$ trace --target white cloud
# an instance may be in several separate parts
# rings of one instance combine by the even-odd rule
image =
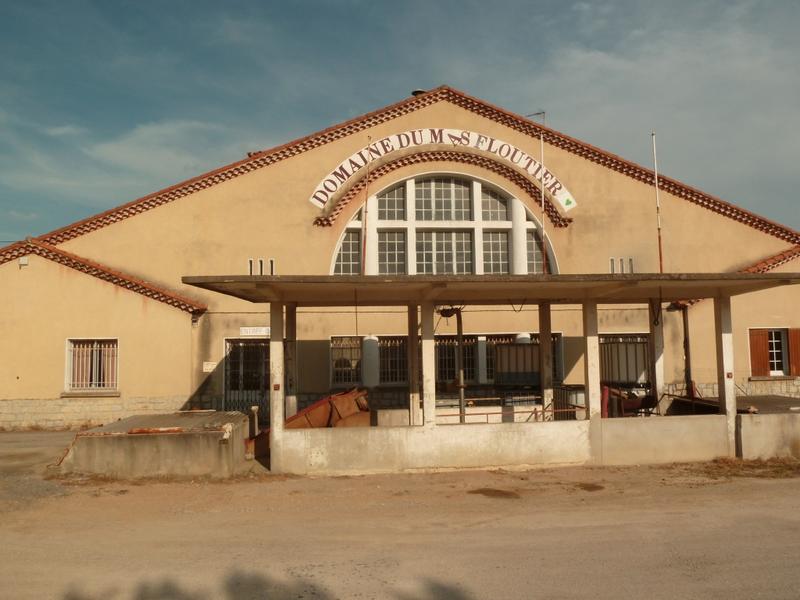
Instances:
[[[66,124],[64,125],[56,126],[43,129],[43,132],[47,135],[54,137],[72,136],[84,134],[88,130],[76,125]]]

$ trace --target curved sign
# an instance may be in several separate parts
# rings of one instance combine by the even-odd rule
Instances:
[[[545,188],[566,212],[578,206],[575,199],[562,182],[536,159],[512,144],[487,135],[465,130],[459,130],[443,128],[428,128],[407,131],[387,136],[363,148],[343,161],[320,182],[309,201],[319,208],[325,207],[329,200],[346,184],[369,165],[372,161],[404,149],[434,144],[449,145],[459,148],[473,148],[493,155],[502,161],[521,169],[533,178],[543,182]]]

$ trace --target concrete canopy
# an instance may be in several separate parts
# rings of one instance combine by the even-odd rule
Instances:
[[[718,297],[728,297],[788,285],[800,284],[800,273],[761,274],[727,273],[671,273],[664,274],[483,275],[311,276],[187,276],[182,278],[183,283],[257,303],[293,303],[299,306],[395,306],[428,302],[439,304],[496,304],[545,302],[571,304],[593,301],[612,304],[638,304],[656,300],[663,302]]]

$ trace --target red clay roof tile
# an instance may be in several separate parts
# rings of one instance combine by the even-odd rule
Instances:
[[[447,86],[442,86],[429,91],[269,150],[251,153],[244,159],[196,177],[43,235],[37,239],[55,245],[223,182],[294,156],[438,102],[445,101],[536,138],[541,134],[547,143],[649,185],[655,185],[653,171],[593,146]],[[800,245],[800,233],[788,227],[764,218],[668,177],[659,175],[659,185],[663,190],[714,212],[791,243]]]
[[[0,249],[0,265],[23,256],[34,254],[110,283],[179,309],[195,316],[201,314],[208,309],[205,305],[145,281],[112,269],[104,265],[65,251],[56,247],[36,239],[28,239]]]

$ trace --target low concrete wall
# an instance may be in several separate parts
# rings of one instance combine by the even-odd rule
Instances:
[[[79,433],[60,465],[61,473],[84,473],[116,478],[162,477],[166,476],[185,477],[207,476],[217,478],[228,477],[236,473],[245,462],[245,440],[248,436],[248,418],[242,415],[241,420],[233,420],[231,432],[226,439],[222,431],[175,433],[96,435]]]
[[[725,415],[694,415],[686,416],[636,418],[603,419],[599,421],[600,431],[600,444],[598,462],[607,465],[655,464],[663,463],[705,461],[729,455],[726,419]]]
[[[555,464],[584,464],[591,460],[589,429],[589,421],[564,421],[566,422],[444,425],[432,427],[387,427],[286,430],[271,441],[272,454],[271,461],[272,469],[277,472],[303,474],[368,473],[441,468],[459,468]]]
[[[765,459],[777,457],[791,457],[800,458],[800,414],[742,414],[737,416],[737,454],[743,459]]]
[[[157,414],[173,412],[184,408],[188,401],[186,396],[162,397],[123,397],[102,396],[98,397],[76,397],[33,399],[0,399],[0,429],[24,429],[34,427],[48,429],[87,427],[106,424],[122,418],[140,414]]]

